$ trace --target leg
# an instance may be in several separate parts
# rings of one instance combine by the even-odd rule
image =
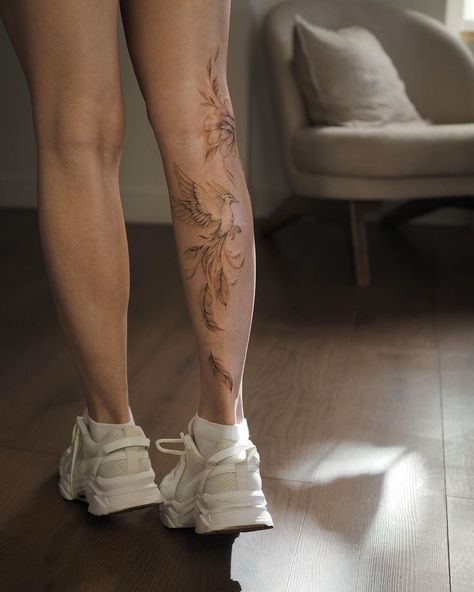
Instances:
[[[123,131],[123,110],[119,79],[117,40],[118,0],[44,0],[40,2],[0,0],[0,12],[26,75],[31,95],[38,154],[38,209],[43,250],[59,316],[77,367],[91,417],[100,422],[124,422],[128,420],[128,401],[126,369],[126,319],[129,290],[128,250],[119,193],[118,173]]]
[[[63,498],[87,501],[91,513],[101,515],[159,503],[161,499],[147,452],[149,441],[129,417],[126,366],[126,319],[129,290],[128,252],[118,184],[118,172],[123,132],[123,109],[120,89],[116,39],[118,11],[117,0],[44,0],[40,2],[0,0],[1,13],[26,74],[31,94],[38,153],[39,219],[43,249],[57,307],[82,383],[91,417],[77,417],[71,445],[62,456],[59,465],[59,489]]]
[[[250,439],[242,407],[242,378],[253,311],[255,278],[255,254],[252,209],[236,146],[234,120],[226,82],[226,59],[230,0],[123,0],[122,5],[125,30],[132,59],[146,103],[149,117],[161,151],[169,188],[176,241],[186,295],[197,342],[201,373],[201,398],[198,415],[191,419],[188,435],[182,438],[181,462],[159,484],[164,500],[159,512],[162,522],[172,528],[195,526],[196,533],[211,533],[270,528],[274,525],[266,507],[259,470],[259,457]],[[160,451],[170,452],[161,446],[167,439],[157,441]]]
[[[129,50],[146,103],[148,115],[161,151],[169,188],[176,241],[187,300],[198,346],[201,374],[200,416],[216,423],[231,424],[242,418],[242,379],[253,311],[255,282],[255,254],[252,209],[236,145],[233,113],[226,80],[226,66],[230,0],[124,0],[121,4]]]

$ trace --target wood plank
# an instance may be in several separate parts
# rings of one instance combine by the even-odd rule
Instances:
[[[252,590],[252,592],[286,592],[287,581],[298,540],[300,531],[307,508],[310,493],[311,485],[306,483],[271,479],[264,479],[264,488],[271,513],[276,525],[273,530],[242,534],[235,541],[232,554],[232,578],[238,581],[242,590]]]
[[[275,324],[263,331],[254,332],[249,350],[244,388],[246,413],[252,437],[262,454],[262,469],[264,476],[305,481],[311,481],[319,460],[326,447],[323,437],[328,408],[333,404],[333,396],[338,384],[339,369],[347,354],[344,343],[325,341],[324,330],[299,330],[299,339],[289,329]]]
[[[415,281],[399,282],[387,284],[374,282],[370,290],[364,292],[359,299],[359,307],[354,332],[353,343],[361,346],[394,351],[437,351],[436,332],[436,321],[433,297],[430,287],[425,284],[423,279]]]
[[[452,228],[438,234],[433,245],[436,262],[436,299],[438,340],[441,351],[455,353],[474,353],[474,276],[473,272],[474,268],[474,234],[469,226],[456,229]]]
[[[468,274],[451,274],[446,276],[437,287],[437,328],[439,345],[442,352],[455,353],[469,353],[474,354],[474,278],[471,273],[470,278]],[[474,269],[474,261],[471,269]]]
[[[344,378],[336,402],[327,418],[327,428],[324,438],[331,448],[322,460],[314,476],[315,484],[292,571],[288,591],[355,592],[389,592],[403,590],[414,592],[445,592],[449,590],[447,555],[446,523],[437,358],[433,353],[376,352],[368,348],[354,347],[343,370]]]
[[[441,357],[441,368],[444,424],[444,437],[446,472],[446,485],[448,495],[460,497],[474,498],[474,354],[443,353]]]
[[[284,230],[272,241],[260,241],[257,246],[257,289],[254,321],[247,359],[244,381],[244,402],[252,437],[262,455],[262,471],[264,476],[301,481],[311,481],[319,458],[325,452],[325,444],[322,436],[327,409],[332,405],[342,365],[347,353],[357,307],[357,289],[353,284],[351,251],[344,243],[344,235],[342,229],[311,223],[300,222]],[[331,256],[328,258],[328,245],[331,245]]]
[[[0,234],[7,292],[0,318],[0,412],[4,419],[0,436],[0,461],[9,478],[2,495],[0,527],[2,590],[106,590],[210,590],[294,591],[349,592],[444,592],[448,590],[446,525],[437,348],[441,348],[441,362],[448,493],[472,496],[472,408],[473,326],[472,310],[474,253],[471,235],[458,229],[418,227],[387,235],[369,227],[374,285],[369,291],[360,291],[352,285],[350,252],[337,229],[302,222],[286,229],[271,241],[260,241],[257,250],[257,301],[244,381],[244,393],[251,434],[261,453],[266,492],[277,526],[273,531],[231,537],[196,537],[163,529],[152,510],[121,515],[100,522],[88,516],[81,504],[69,504],[57,497],[55,476],[58,456],[68,442],[74,414],[83,411],[77,379],[55,315],[41,262],[33,214],[17,211],[8,215],[8,231]],[[184,303],[171,227],[132,225],[128,227],[132,269],[132,295],[130,309],[130,389],[135,417],[152,438],[178,436],[197,407],[199,378],[194,339]],[[474,521],[469,500],[460,510],[456,499],[449,523],[454,585],[472,584],[469,539]],[[175,459],[151,451],[159,479],[172,467]]]
[[[361,291],[358,295],[358,308],[352,343],[362,346],[395,351],[433,351],[437,350],[434,284],[432,269],[433,263],[420,247],[417,235],[410,229],[394,233],[381,233],[372,227],[369,235],[371,263],[373,280],[370,289]]]
[[[63,500],[57,491],[56,458],[52,455],[0,449],[0,462],[9,479],[4,481],[0,503],[0,576],[2,592],[23,592],[27,590],[60,592],[93,590],[102,592],[160,590],[167,592],[186,592],[192,589],[228,592],[243,589],[251,589],[256,592],[266,592],[268,582],[273,582],[272,590],[282,591],[305,511],[309,492],[306,484],[276,481],[266,481],[269,502],[278,527],[271,531],[243,534],[238,537],[227,535],[207,537],[195,535],[191,530],[179,531],[169,530],[162,526],[154,508],[101,518],[88,515],[85,504]]]
[[[474,500],[448,497],[449,550],[450,554],[451,582],[451,592],[472,592],[474,585]]]

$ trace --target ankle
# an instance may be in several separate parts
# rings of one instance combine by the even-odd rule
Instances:
[[[226,448],[236,443],[249,440],[249,432],[247,422],[245,419],[238,423],[231,425],[213,422],[206,419],[197,414],[194,417],[192,424],[192,435],[198,449],[202,455],[207,456],[223,448]]]
[[[126,424],[133,420],[133,416],[129,407],[127,406],[114,409],[92,406],[87,405],[87,414],[90,419],[97,423],[106,424]]]
[[[227,409],[211,408],[200,405],[198,411],[198,415],[200,418],[216,424],[225,425],[233,425],[239,422],[237,417],[235,409]]]
[[[110,431],[116,429],[135,425],[131,410],[128,408],[126,421],[96,421],[91,417],[87,408],[84,412],[84,420],[89,429],[89,431],[93,439],[98,442],[105,438]]]

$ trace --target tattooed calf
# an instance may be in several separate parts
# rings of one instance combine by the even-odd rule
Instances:
[[[193,278],[200,269],[204,278],[204,282],[201,292],[201,313],[207,329],[214,331],[222,330],[215,317],[215,307],[216,301],[225,307],[228,305],[230,288],[237,280],[230,282],[227,273],[227,268],[240,269],[246,259],[242,254],[231,250],[228,244],[242,229],[234,223],[234,216],[231,205],[239,202],[232,193],[217,183],[207,182],[205,186],[198,184],[186,174],[175,162],[174,169],[180,193],[179,197],[171,195],[171,206],[175,217],[189,225],[200,228],[205,234],[199,234],[199,242],[185,250],[184,255],[194,263],[187,279]]]
[[[214,57],[209,59],[207,66],[207,70],[209,82],[209,88],[205,91],[199,88],[199,92],[204,101],[202,105],[207,107],[209,112],[204,121],[203,126],[203,130],[206,136],[208,147],[205,157],[208,162],[219,152],[224,159],[224,165],[226,174],[230,180],[234,183],[234,176],[230,168],[226,167],[225,160],[236,153],[236,144],[235,121],[231,108],[230,99],[222,97],[220,90],[218,78],[214,71],[214,66],[218,58],[219,52],[218,47]]]

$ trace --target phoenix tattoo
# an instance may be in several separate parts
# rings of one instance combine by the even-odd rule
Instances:
[[[180,195],[171,195],[171,206],[175,217],[191,226],[198,227],[202,232],[199,236],[200,241],[185,250],[184,255],[193,263],[189,273],[188,280],[201,271],[204,281],[201,291],[201,313],[207,329],[214,331],[224,330],[219,325],[216,318],[216,304],[227,307],[230,294],[230,288],[237,280],[229,281],[228,270],[242,268],[245,258],[240,252],[231,250],[229,244],[242,229],[234,223],[232,207],[238,201],[232,193],[217,183],[209,182],[204,185],[200,185],[188,176],[175,162],[174,168]]]
[[[225,173],[230,180],[234,183],[234,175],[230,168],[226,166],[225,160],[235,154],[237,150],[236,143],[235,118],[232,112],[230,100],[226,97],[224,98],[221,93],[218,78],[214,71],[214,67],[219,55],[219,47],[217,49],[214,57],[209,59],[207,66],[207,71],[209,83],[209,88],[205,91],[201,89],[199,92],[204,101],[202,105],[207,107],[209,112],[204,120],[203,129],[206,136],[208,146],[205,157],[207,161],[211,160],[219,152],[224,160]]]

